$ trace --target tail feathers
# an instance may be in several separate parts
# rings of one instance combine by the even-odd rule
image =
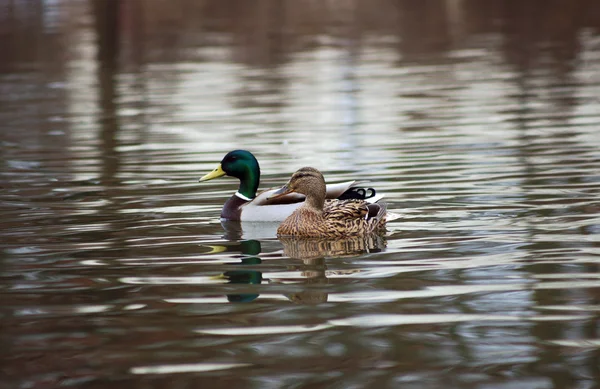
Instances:
[[[385,195],[383,194],[378,194],[374,196],[363,200],[370,204],[374,204],[379,202]]]
[[[385,218],[387,210],[387,203],[383,202],[382,202],[375,204],[378,205],[380,207],[376,217],[376,219],[381,222],[386,220],[385,219]]]
[[[386,221],[388,222],[399,219],[403,216],[402,215],[398,213],[394,212],[386,212]]]
[[[367,220],[371,220],[373,219],[377,221],[377,223],[384,222],[385,220],[386,213],[387,209],[387,203],[383,202],[379,203],[373,204],[369,204],[367,207],[369,211],[367,216],[366,217]]]
[[[367,205],[368,213],[369,214],[365,215],[365,219],[369,220],[377,217],[381,209],[381,206],[378,204],[369,204]]]
[[[352,187],[344,192],[343,194],[338,197],[338,199],[343,200],[353,199],[364,200],[370,199],[376,196],[376,191],[374,188],[366,187]]]

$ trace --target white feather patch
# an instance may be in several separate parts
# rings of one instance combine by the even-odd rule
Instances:
[[[282,221],[292,214],[294,210],[304,203],[300,202],[298,203],[263,206],[257,206],[250,203],[242,207],[241,217],[241,221],[254,221],[273,222]]]
[[[365,201],[371,204],[373,204],[377,202],[382,199],[385,195],[383,194],[376,194],[376,195],[370,198],[365,199]]]
[[[247,201],[252,201],[253,199],[246,196],[242,194],[238,191],[235,192],[235,196],[236,196],[241,199]]]

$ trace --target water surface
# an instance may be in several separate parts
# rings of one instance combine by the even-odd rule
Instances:
[[[8,39],[0,69],[2,260],[0,264],[3,332],[2,383],[8,388],[105,387],[408,388],[590,388],[598,386],[600,359],[600,238],[600,135],[600,12],[592,1],[551,2],[403,1],[305,2],[161,1],[4,1],[3,33]],[[321,169],[328,181],[369,180],[401,218],[389,223],[384,238],[327,242],[278,241],[274,225],[220,223],[220,207],[237,188],[233,178],[197,183],[199,177],[214,168],[226,152],[236,148],[250,149],[261,161],[263,188],[283,184],[295,169],[308,165]]]

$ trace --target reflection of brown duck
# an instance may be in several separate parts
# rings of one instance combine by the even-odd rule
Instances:
[[[318,258],[302,258],[303,265],[301,268],[301,276],[305,278],[302,284],[304,287],[302,291],[294,293],[284,294],[291,302],[298,304],[317,304],[327,302],[328,298],[328,293],[318,286],[321,285],[325,285],[329,282],[325,274],[326,268],[325,260],[322,256]]]
[[[290,301],[300,304],[315,304],[327,302],[328,296],[327,292],[311,287],[316,284],[327,284],[325,257],[340,257],[355,256],[367,252],[377,251],[385,247],[385,242],[384,238],[376,234],[371,234],[366,236],[349,237],[344,239],[331,240],[323,239],[312,239],[293,237],[280,237],[280,240],[284,247],[283,251],[286,256],[296,259],[301,259],[307,268],[302,271],[302,276],[306,277],[306,285],[312,285],[301,292],[286,295]],[[352,270],[349,272],[354,272],[357,270]]]
[[[385,247],[385,240],[381,235],[375,234],[371,234],[364,236],[348,237],[341,239],[312,239],[284,236],[279,238],[284,247],[284,254],[292,258],[307,260],[316,258],[333,257],[340,257],[355,256],[364,253],[378,251]]]
[[[272,199],[294,192],[306,195],[306,201],[281,223],[277,231],[279,236],[289,236],[331,238],[366,235],[381,230],[385,229],[386,203],[371,204],[363,200],[334,200],[324,209],[326,190],[324,177],[316,168],[304,167],[295,172],[287,184],[273,194]]]

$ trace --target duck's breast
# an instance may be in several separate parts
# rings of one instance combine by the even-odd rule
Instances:
[[[241,214],[241,221],[254,221],[275,222],[279,222],[284,220],[294,212],[302,203],[285,204],[261,206],[250,203],[243,206]]]

